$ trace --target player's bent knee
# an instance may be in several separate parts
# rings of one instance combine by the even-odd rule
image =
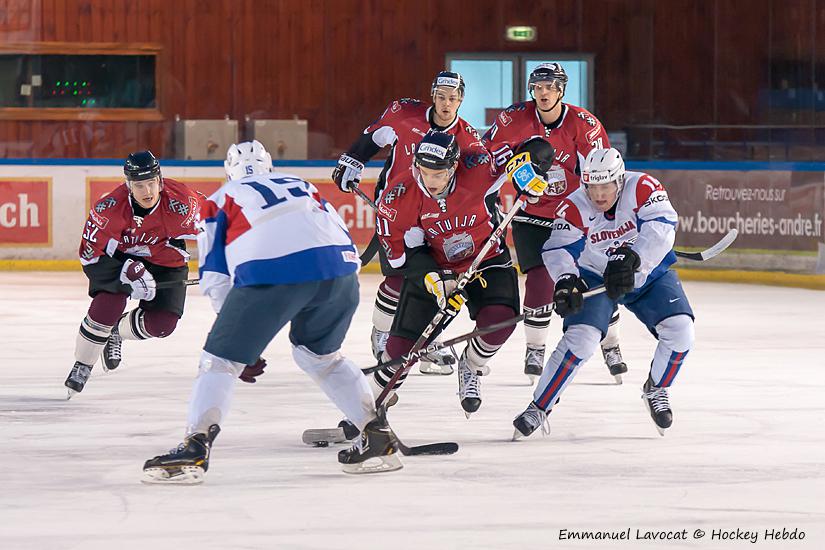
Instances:
[[[692,347],[695,337],[694,324],[692,319],[687,315],[676,315],[667,318],[656,325],[656,331],[659,337],[659,341],[669,349],[678,352],[688,351]]]
[[[292,352],[294,360],[301,369],[311,376],[320,376],[324,375],[326,371],[335,366],[342,358],[339,350],[329,354],[319,355],[314,353],[303,346],[292,346]]]
[[[602,338],[601,332],[596,328],[589,325],[581,324],[569,326],[563,337],[563,342],[569,351],[584,362],[591,356],[599,345]]]
[[[159,338],[163,338],[171,334],[175,330],[179,317],[175,314],[167,311],[157,310],[155,311],[146,311],[144,314],[144,325],[147,333],[153,337]]]
[[[199,365],[199,375],[208,372],[227,373],[232,375],[237,378],[243,371],[246,365],[227,359],[216,356],[206,351],[203,351],[201,357]]]

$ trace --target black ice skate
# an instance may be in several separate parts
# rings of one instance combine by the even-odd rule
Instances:
[[[339,451],[338,460],[343,466],[344,473],[359,474],[388,472],[401,469],[403,465],[398,455],[398,440],[390,428],[383,414],[379,413],[379,417],[368,424],[350,449]]]
[[[514,419],[513,424],[515,428],[513,436],[513,441],[530,436],[534,431],[540,427],[542,428],[542,432],[545,436],[550,433],[550,428],[546,412],[538,407],[535,402],[531,402],[527,409]]]
[[[208,469],[211,446],[220,431],[220,427],[214,424],[209,427],[209,434],[198,433],[188,436],[176,449],[172,449],[168,454],[158,456],[146,461],[143,467],[142,483],[191,484],[197,484],[202,482]]]
[[[650,376],[643,387],[642,399],[655,424],[657,430],[661,436],[664,436],[665,430],[672,425],[672,412],[669,403],[668,392],[666,388],[654,386]]]
[[[475,412],[479,409],[482,402],[480,392],[480,372],[477,372],[469,366],[466,357],[466,349],[458,363],[458,379],[459,387],[458,394],[462,408],[465,412],[465,416],[469,418],[471,413]]]
[[[623,360],[619,346],[618,345],[608,348],[603,347],[602,350],[606,366],[618,385],[622,384],[622,375],[628,371],[627,365]]]
[[[544,362],[545,346],[531,346],[527,345],[524,366],[524,374],[528,376],[530,380],[532,386],[541,375],[543,371]]]
[[[118,368],[122,359],[122,354],[121,350],[123,341],[119,334],[117,323],[113,328],[111,333],[101,353],[103,370],[107,373]]]
[[[71,398],[74,394],[82,391],[90,376],[93,366],[76,361],[73,366],[64,384],[68,389],[67,400]]]

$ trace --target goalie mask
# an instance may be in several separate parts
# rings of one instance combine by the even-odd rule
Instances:
[[[228,149],[224,166],[228,181],[231,180],[241,179],[250,176],[270,173],[272,169],[272,161],[271,156],[259,141],[255,140],[249,142],[243,142],[231,145]]]

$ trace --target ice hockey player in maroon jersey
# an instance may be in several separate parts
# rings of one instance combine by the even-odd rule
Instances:
[[[599,120],[584,108],[562,102],[568,77],[559,63],[545,63],[537,67],[529,76],[528,85],[533,100],[513,105],[501,112],[483,138],[484,144],[491,153],[497,167],[502,168],[512,156],[516,146],[531,137],[540,136],[549,142],[555,150],[555,160],[547,175],[549,185],[544,195],[524,208],[523,213],[515,217],[512,224],[513,236],[519,267],[526,276],[524,308],[535,308],[550,303],[553,298],[553,283],[543,265],[541,257],[542,247],[549,237],[555,210],[563,199],[580,186],[581,164],[592,149],[609,147],[607,134]],[[525,321],[526,350],[524,372],[533,380],[541,375],[544,362],[545,347],[550,318],[549,314],[542,317],[532,318]],[[608,333],[601,345],[604,358],[611,374],[621,383],[621,374],[628,370],[621,356],[618,339],[618,313],[614,312]]]
[[[150,151],[141,151],[129,155],[124,166],[125,180],[124,184],[98,200],[91,209],[84,228],[79,251],[80,261],[89,280],[89,292],[92,302],[80,326],[75,349],[75,363],[65,383],[70,396],[83,390],[98,356],[102,355],[103,369],[108,372],[118,367],[121,361],[122,340],[139,340],[167,336],[173,332],[184,308],[186,288],[182,283],[171,288],[156,289],[157,282],[184,281],[188,274],[187,261],[189,257],[183,239],[196,238],[194,224],[200,208],[199,196],[183,184],[161,176],[160,165]],[[138,307],[124,314],[129,297],[140,301]]]
[[[413,169],[390,183],[380,202],[376,229],[390,266],[401,271],[404,277],[397,314],[394,319],[384,356],[385,360],[395,359],[407,353],[441,308],[456,316],[466,297],[456,293],[456,278],[468,269],[500,221],[497,205],[499,190],[508,177],[494,175],[488,155],[461,155],[454,135],[430,130],[415,150]],[[471,318],[482,328],[513,317],[519,313],[518,279],[505,243],[499,242],[481,262],[477,276],[464,288]],[[487,364],[513,331],[514,325],[470,340],[458,362],[459,401],[467,416],[478,410],[481,400],[479,376],[488,373]],[[380,395],[397,369],[389,366],[376,372],[371,380],[374,392]],[[403,381],[402,376],[391,390],[396,391]],[[532,191],[540,195],[544,188]]]
[[[365,163],[385,147],[391,147],[387,160],[376,184],[375,201],[379,202],[389,181],[394,181],[410,171],[416,146],[425,134],[432,129],[443,131],[455,136],[458,145],[462,152],[484,152],[480,137],[474,128],[457,115],[465,93],[465,83],[459,73],[444,71],[437,74],[431,85],[432,106],[414,99],[401,99],[391,102],[377,120],[368,126],[347,152],[341,156],[331,178],[343,192],[351,192],[351,187],[359,184]],[[379,248],[379,259],[385,280],[380,284],[376,298],[373,316],[372,347],[374,355],[379,358],[384,349],[398,304],[402,280],[401,275],[387,264],[385,254]],[[430,354],[420,367],[423,374],[452,374],[454,358],[445,352]]]

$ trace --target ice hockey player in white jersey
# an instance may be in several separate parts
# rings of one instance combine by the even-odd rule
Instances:
[[[185,440],[178,448],[145,462],[143,481],[151,483],[200,483],[207,471],[212,444],[228,414],[235,381],[247,365],[255,362],[267,345],[288,322],[294,360],[361,431],[360,438],[351,449],[340,451],[338,458],[347,473],[391,471],[403,467],[397,455],[397,440],[383,417],[377,415],[372,392],[360,369],[339,351],[360,299],[357,275],[360,265],[357,252],[341,218],[310,183],[291,175],[271,171],[271,157],[256,140],[230,146],[225,166],[229,181],[210,197],[200,212],[198,243],[201,291],[209,297],[217,316],[205,343],[191,397]]]
[[[548,433],[547,415],[558,402],[561,394],[572,380],[581,364],[591,357],[607,330],[615,304],[622,304],[639,318],[658,340],[649,375],[643,389],[642,398],[660,434],[672,425],[672,414],[667,391],[674,381],[694,340],[693,312],[676,273],[668,268],[677,260],[672,250],[678,217],[661,182],[642,172],[626,172],[622,157],[615,148],[593,150],[588,155],[582,169],[581,187],[562,201],[556,211],[552,232],[543,249],[542,258],[555,285],[554,298],[556,312],[564,318],[564,334],[548,361],[527,409],[514,419],[514,439],[529,435],[540,427]],[[606,292],[584,297],[583,292],[603,284]]]

